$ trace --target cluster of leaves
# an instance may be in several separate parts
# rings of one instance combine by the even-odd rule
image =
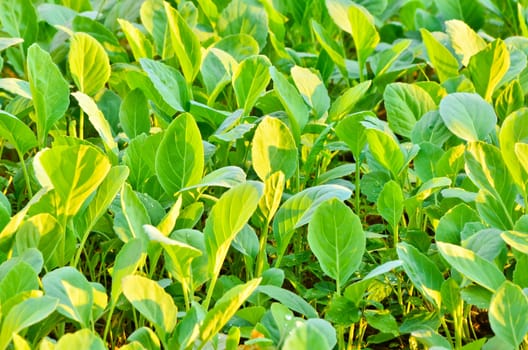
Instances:
[[[316,349],[382,347],[493,349],[511,349],[527,345],[528,315],[528,108],[524,107],[528,81],[528,2],[519,0],[302,0],[205,0],[165,2],[161,0],[0,0],[0,157],[0,349],[54,349],[91,348],[152,349],[254,348]]]

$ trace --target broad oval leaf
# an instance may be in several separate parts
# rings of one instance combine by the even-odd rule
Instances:
[[[273,285],[262,285],[257,288],[257,292],[265,294],[269,297],[278,301],[282,305],[307,317],[308,318],[317,318],[318,316],[317,311],[306,301],[300,296],[286,289]]]
[[[472,251],[450,243],[441,242],[437,242],[438,249],[444,258],[453,268],[457,270],[469,279],[477,283],[493,292],[496,292],[505,280],[503,273],[492,263],[479,256]]]
[[[31,149],[37,146],[37,140],[32,130],[18,118],[4,111],[0,111],[0,137],[5,139],[14,146],[17,150],[22,155]]]
[[[61,72],[48,53],[42,49],[37,44],[33,44],[28,50],[27,64],[28,68],[28,75],[33,102],[36,113],[37,134],[38,142],[41,147],[45,146],[47,135],[53,126],[65,113],[69,105],[69,87],[67,82],[63,77]]]
[[[275,172],[280,171],[285,174],[285,180],[288,180],[294,174],[297,169],[297,149],[292,134],[286,125],[279,119],[267,116],[260,122],[255,131],[252,146],[252,161],[253,167],[260,179],[264,181]]]
[[[351,34],[355,45],[360,73],[360,78],[363,78],[363,71],[365,67],[366,61],[370,54],[373,52],[380,41],[380,37],[375,27],[373,18],[367,9],[353,3],[348,9],[348,18],[350,22],[351,30]]]
[[[256,5],[257,3],[248,2],[243,0],[234,0],[229,3],[229,5],[224,8],[218,20],[216,29],[221,37],[236,34],[249,34],[256,40],[261,50],[263,49],[266,44],[269,29],[268,26],[268,16],[266,10],[261,6]]]
[[[54,298],[46,296],[39,297],[32,297],[21,302],[16,305],[5,315],[0,332],[0,349],[6,349],[8,346],[14,334],[16,334],[28,327],[39,322],[49,316],[57,308],[58,300]]]
[[[260,55],[256,55],[244,59],[237,67],[232,78],[232,83],[235,93],[237,104],[240,108],[242,108],[245,114],[249,114],[257,100],[264,91],[270,80],[269,67],[272,65],[267,57]]]
[[[204,150],[199,129],[194,118],[191,114],[185,113],[173,120],[164,134],[160,144],[156,152],[155,164],[156,174],[162,186],[169,195],[172,195],[184,188],[199,183],[202,177],[204,166]]]
[[[362,260],[363,254],[365,249],[366,239],[359,217],[353,213],[351,209],[337,199],[333,198],[323,203],[316,209],[308,226],[308,241],[310,248],[318,260],[324,272],[329,276],[336,280],[338,294],[343,285],[349,280],[352,275],[358,268]]]
[[[501,233],[501,236],[504,241],[512,247],[521,252],[528,255],[528,233],[516,231],[506,231]]]
[[[71,74],[74,81],[80,91],[90,96],[94,95],[104,87],[110,76],[111,71],[110,66],[109,59],[102,45],[95,39],[91,36],[82,32],[77,32],[71,38],[70,51],[68,61]]]
[[[118,18],[117,20],[126,38],[134,57],[137,62],[142,58],[153,58],[155,50],[152,44],[141,30],[132,23],[122,18]]]
[[[244,284],[238,285],[232,288],[228,291],[217,301],[215,305],[206,315],[200,327],[200,338],[204,344],[207,342],[222,329],[245,301],[256,289],[261,282],[261,278],[256,278]]]
[[[366,134],[370,152],[375,159],[392,174],[395,179],[398,175],[405,163],[404,155],[399,146],[392,136],[380,130],[374,129],[367,129]]]
[[[431,302],[438,308],[440,308],[441,300],[441,288],[444,281],[442,274],[434,262],[412,245],[405,243],[399,243],[397,247],[398,256],[403,262],[403,268],[415,287]]]
[[[131,239],[123,245],[116,257],[112,272],[111,302],[115,305],[122,290],[122,279],[125,277],[134,273],[144,261],[146,256],[146,251],[144,242],[140,239]]]
[[[152,280],[142,276],[134,275],[130,275],[122,279],[123,294],[140,313],[148,320],[165,332],[170,333],[175,327],[177,319],[177,308],[172,298],[159,284]]]
[[[482,50],[486,48],[486,43],[483,38],[478,35],[473,29],[464,22],[460,20],[453,19],[445,22],[446,32],[449,36],[453,48],[457,54],[461,57],[461,61],[464,66],[468,65],[470,58]]]
[[[102,350],[107,349],[102,339],[89,329],[83,329],[73,333],[69,333],[62,336],[56,344],[54,348],[56,350],[84,349],[97,350]]]
[[[383,95],[387,112],[387,119],[390,127],[395,133],[406,137],[410,137],[416,122],[426,113],[436,108],[434,101],[426,91],[417,85],[402,83],[395,83],[387,85]]]
[[[92,320],[92,307],[94,302],[94,298],[92,286],[84,276],[77,270],[71,267],[62,267],[46,274],[42,279],[43,287],[47,295],[55,297],[59,300],[58,311],[63,315],[81,324],[83,328],[90,327]]]
[[[483,140],[495,127],[497,118],[492,106],[477,94],[471,93],[452,93],[443,98],[440,103],[439,110],[441,116],[445,124],[450,131],[457,136],[466,141],[474,141]]]
[[[505,281],[498,289],[492,297],[489,309],[489,319],[491,327],[497,337],[509,344],[514,348],[518,347],[528,332],[528,319],[526,315],[528,312],[528,300],[522,289],[518,286],[509,281]]]
[[[111,167],[107,158],[98,150],[94,147],[86,145],[78,145],[74,146],[56,146],[50,149],[46,149],[38,153],[35,157],[33,163],[36,177],[43,187],[53,187],[61,200],[59,210],[64,214],[69,216],[76,214],[84,203],[98,187],[104,179]]]
[[[330,98],[326,87],[320,77],[310,69],[298,66],[294,66],[290,72],[296,86],[306,103],[311,106],[317,119],[323,116],[327,112],[330,107]]]
[[[500,149],[503,159],[511,174],[513,179],[520,188],[526,190],[528,179],[528,167],[524,168],[521,164],[521,160],[515,154],[516,143],[528,143],[528,108],[522,108],[522,109],[507,116],[502,125],[499,133]]]
[[[356,161],[358,161],[360,154],[367,142],[366,135],[366,129],[361,123],[367,116],[372,117],[375,115],[371,112],[359,112],[346,117],[339,122],[335,127],[335,131],[340,140],[344,141],[350,149]]]
[[[312,349],[329,350],[333,349],[323,331],[320,324],[316,326],[307,322],[295,327],[291,332],[289,332],[284,342],[282,349],[286,350],[307,349]],[[335,330],[329,322],[325,320],[318,320],[325,324],[325,325],[334,331],[334,341],[335,339]]]

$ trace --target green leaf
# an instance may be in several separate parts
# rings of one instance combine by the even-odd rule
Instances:
[[[30,100],[32,99],[30,87],[29,82],[15,78],[0,78],[0,89],[6,90],[8,92],[26,98]],[[1,61],[0,66],[1,68]]]
[[[24,39],[15,37],[13,38],[2,37],[1,39],[0,37],[0,52],[3,51],[8,48],[19,44],[24,42]],[[0,21],[1,22],[2,22],[1,18]]]
[[[3,320],[0,332],[0,349],[6,349],[10,342],[14,334],[18,333],[22,330],[45,319],[47,317],[57,308],[58,303],[57,299],[46,296],[40,296],[27,299],[14,306],[5,316]]]
[[[252,35],[242,33],[237,34],[231,34],[226,36],[215,43],[212,47],[226,52],[234,58],[236,62],[240,62],[247,58],[253,56],[258,55],[260,51],[259,44]]]
[[[255,210],[262,195],[263,187],[261,183],[257,182],[246,182],[232,188],[223,194],[213,208],[206,222],[204,231],[206,247],[209,258],[209,271],[212,276],[218,275],[221,269],[231,243],[237,234],[243,227],[249,219]]]
[[[308,227],[308,235],[307,237],[310,248],[318,260],[324,272],[329,276],[336,280],[338,294],[343,285],[347,282],[360,265],[365,249],[366,240],[359,217],[353,213],[351,209],[337,199],[333,198],[323,203],[315,210]]]
[[[444,279],[436,264],[434,262],[412,245],[405,243],[399,243],[397,247],[398,256],[403,262],[403,267],[407,275],[412,280],[413,284],[425,297],[429,301],[434,304],[437,309],[439,309],[441,304],[441,289]]]
[[[203,81],[209,95],[209,101],[213,101],[226,85],[231,82],[233,72],[236,71],[237,63],[231,55],[225,51],[212,47],[214,48],[209,48],[205,51],[200,69]]]
[[[146,35],[137,27],[132,23],[124,19],[118,18],[117,20],[126,38],[135,59],[138,63],[141,58],[147,58],[151,59],[154,57],[155,49],[152,44],[148,39]]]
[[[256,55],[244,59],[237,67],[232,76],[232,83],[235,93],[237,104],[243,110],[246,115],[250,113],[253,107],[260,96],[265,90],[270,80],[270,76],[269,69],[271,65],[270,61],[266,56]]]
[[[491,291],[495,293],[505,280],[505,278],[501,271],[492,263],[480,257],[472,251],[453,244],[441,242],[437,242],[438,249],[444,258],[453,268],[457,270],[469,279],[481,285]]]
[[[115,140],[114,140],[110,124],[101,111],[93,99],[89,96],[81,92],[75,92],[71,94],[78,100],[79,105],[88,116],[91,123],[94,127],[98,133],[108,149],[112,151],[117,158],[118,150],[118,146]]]
[[[273,231],[277,244],[278,255],[283,255],[296,229],[310,222],[314,212],[319,205],[329,199],[334,197],[344,201],[350,197],[352,192],[347,188],[337,185],[322,185],[310,187],[294,195],[284,202],[277,212],[273,222]]]
[[[107,349],[102,339],[98,336],[88,329],[83,329],[73,333],[69,333],[62,336],[57,343],[54,349],[57,350],[79,349],[98,350],[102,350]]]
[[[168,261],[167,268],[173,277],[186,288],[192,287],[192,278],[191,263],[194,258],[202,255],[201,251],[189,245],[166,237],[158,230],[154,226],[148,225],[144,225],[144,228],[148,235],[151,241],[159,242],[163,248]]]
[[[188,186],[194,185],[200,182],[204,169],[204,151],[200,131],[193,116],[187,113],[184,113],[173,120],[164,134],[160,144],[156,152],[155,164],[156,174],[165,191],[170,195],[172,195],[184,188]]]
[[[317,22],[313,18],[311,21],[311,25],[316,38],[321,45],[324,51],[330,58],[338,67],[342,75],[346,78],[348,77],[348,73],[346,65],[345,54],[343,46],[339,44],[336,40],[332,39],[325,29]]]
[[[338,121],[344,118],[348,114],[355,111],[353,110],[356,106],[366,94],[372,83],[371,81],[366,81],[357,85],[346,90],[338,97],[333,102],[329,111],[329,121]]]
[[[152,82],[155,88],[163,100],[172,108],[177,111],[184,112],[188,110],[190,101],[188,92],[185,80],[181,73],[175,69],[163,63],[146,58],[142,58],[140,61],[141,66]]]
[[[37,40],[39,25],[37,11],[30,0],[22,0],[20,1],[4,1],[0,3],[0,23],[2,23],[3,31],[13,38],[23,38],[23,48],[26,49]]]
[[[493,93],[498,86],[499,83],[510,67],[510,55],[505,43],[501,39],[497,39],[486,46],[486,48],[470,58],[468,67],[468,71],[477,91],[486,101],[491,102]]]
[[[91,36],[82,32],[77,32],[71,37],[71,41],[68,62],[70,71],[73,79],[79,90],[87,95],[92,96],[104,87],[110,76],[111,70],[108,57],[102,45],[95,39]]]
[[[177,57],[185,79],[188,84],[192,83],[200,70],[201,60],[201,46],[198,38],[185,20],[178,11],[171,7],[170,3],[164,3],[168,24],[169,35],[171,40],[172,46]]]
[[[110,169],[110,164],[107,158],[98,150],[94,147],[85,145],[78,145],[76,146],[57,146],[50,149],[46,149],[38,153],[35,157],[33,163],[36,177],[43,187],[47,187],[54,188],[61,201],[59,204],[61,213],[68,216],[75,215],[85,202],[98,187],[104,179]]]
[[[362,78],[367,58],[371,55],[380,41],[380,37],[375,27],[373,17],[364,7],[353,4],[348,9],[348,18],[350,22],[351,32],[355,47],[359,65],[360,76]]]
[[[141,239],[131,239],[122,246],[116,257],[112,272],[111,301],[113,305],[117,302],[118,298],[122,291],[122,279],[127,276],[132,274],[145,262],[146,253],[144,243]]]
[[[528,310],[528,299],[519,286],[509,281],[505,281],[498,289],[492,298],[489,310],[489,319],[491,327],[497,337],[515,348],[519,346],[528,332],[528,320],[526,317]]]
[[[394,178],[397,178],[400,171],[405,164],[404,156],[397,142],[388,134],[380,130],[374,129],[368,129],[366,132],[367,140],[370,152],[375,159],[392,174]]]
[[[23,261],[18,261],[0,280],[0,303],[3,307],[2,311],[3,315],[8,313],[7,304],[9,299],[13,298],[22,293],[40,289],[39,288],[39,280],[37,274],[29,264]]]
[[[439,42],[427,29],[419,29],[422,35],[422,39],[426,48],[429,59],[439,79],[443,84],[447,79],[458,76],[459,65],[457,60],[446,47]]]
[[[277,211],[279,207],[284,189],[285,183],[285,177],[283,172],[275,172],[266,179],[264,181],[264,193],[259,202],[258,207],[258,214],[263,216],[263,222],[269,223]]]
[[[388,85],[385,90],[383,96],[385,103],[385,107],[387,111],[387,118],[390,128],[396,133],[402,136],[410,137],[416,122],[426,113],[436,108],[436,106],[430,95],[423,89],[416,85],[401,83],[394,83]]]
[[[439,110],[442,119],[449,130],[458,137],[466,141],[476,141],[485,139],[494,128],[497,121],[497,118],[492,106],[478,95],[473,93],[452,93],[443,98],[440,103]]]
[[[121,104],[119,112],[119,119],[122,128],[130,139],[134,138],[138,135],[142,133],[148,134],[150,130],[150,118],[147,98],[140,89],[134,89],[126,95]]]
[[[37,140],[32,130],[18,118],[4,111],[0,111],[0,137],[3,138],[13,145],[22,156],[25,153],[38,145]]]
[[[447,350],[448,349],[452,349],[450,342],[446,338],[442,336],[437,332],[427,326],[423,326],[418,330],[412,331],[411,335],[416,338],[420,342],[427,348]]]
[[[335,127],[335,131],[340,140],[344,141],[350,149],[356,161],[358,161],[360,154],[367,142],[365,127],[360,123],[367,117],[371,117],[375,114],[371,112],[359,112],[343,118]]]
[[[314,325],[307,322],[296,327],[289,333],[284,342],[282,349],[287,350],[304,349],[315,348],[323,350],[330,350],[333,348],[324,334],[320,324]],[[333,330],[334,334],[334,344],[335,342],[335,330],[328,321],[322,320],[316,320],[323,323],[327,327]]]
[[[223,9],[216,25],[219,36],[224,37],[235,34],[247,34],[253,37],[257,42],[261,51],[266,44],[268,32],[268,17],[265,10],[262,6],[254,5],[259,3],[243,1],[245,0],[233,0]]]
[[[528,254],[528,233],[516,231],[505,231],[501,233],[502,239],[509,245],[519,251],[525,254]]]
[[[145,231],[144,233],[143,225],[151,223],[146,208],[128,183],[125,183],[121,190],[120,198],[121,202],[122,214],[124,218],[126,227],[123,233],[116,231],[117,235],[122,241],[126,242],[134,238],[141,238],[145,244],[148,240]],[[117,221],[117,219],[115,219],[114,226]]]
[[[261,282],[261,278],[255,278],[244,284],[238,285],[232,288],[228,291],[217,301],[215,305],[206,315],[200,328],[200,338],[202,343],[206,343],[222,329],[246,300],[256,289]]]
[[[498,148],[492,145],[481,142],[475,142],[468,145],[465,155],[466,165],[466,172],[470,178],[478,187],[487,191],[497,202],[501,207],[505,217],[504,221],[508,223],[503,229],[509,229],[513,228],[513,222],[512,218],[517,192],[513,180]]]
[[[524,92],[519,80],[513,80],[501,91],[499,95],[495,101],[495,109],[500,119],[503,120],[512,113],[517,111],[524,107]]]
[[[33,102],[36,114],[37,134],[38,142],[41,147],[45,146],[48,133],[56,122],[63,117],[69,105],[69,88],[68,84],[62,75],[59,69],[53,61],[50,55],[36,44],[33,44],[28,50],[27,67],[28,65],[28,75]]]
[[[297,149],[292,134],[286,125],[279,119],[267,116],[260,122],[255,131],[252,144],[252,165],[260,179],[264,181],[275,172],[281,171],[285,176],[285,181],[292,177],[297,169]]]
[[[277,300],[281,304],[287,307],[292,310],[297,312],[309,318],[317,318],[318,316],[317,311],[307,302],[300,296],[286,289],[281,288],[273,285],[262,285],[258,287],[257,292],[265,294],[271,298]]]
[[[403,213],[404,205],[404,199],[402,190],[399,184],[393,180],[391,180],[384,185],[382,190],[379,195],[377,202],[377,209],[381,216],[389,223],[393,230],[395,230],[396,226],[399,225],[400,220]]]
[[[309,113],[307,106],[299,93],[292,84],[290,84],[284,75],[278,71],[276,67],[272,66],[270,69],[270,74],[274,84],[274,89],[277,95],[288,115],[293,135],[297,145],[300,145],[300,139],[301,133],[308,121]]]
[[[171,296],[156,282],[145,277],[134,275],[130,275],[122,279],[123,294],[140,313],[149,321],[162,330],[167,333],[171,332],[175,327],[177,319],[177,308]]]
[[[290,72],[296,86],[306,103],[313,109],[316,119],[322,117],[328,110],[330,106],[330,98],[327,89],[318,74],[307,68],[296,66],[294,66]]]
[[[91,327],[92,317],[92,308],[94,301],[93,289],[91,285],[84,276],[77,270],[71,267],[63,267],[47,273],[42,279],[43,287],[47,295],[55,297],[59,300],[58,312],[68,318],[80,323],[83,328]]]
[[[484,2],[477,2],[470,0],[439,0],[434,2],[439,11],[441,17],[446,20],[456,19],[463,21],[476,30],[480,29],[485,23],[485,15],[486,15]]]
[[[451,44],[456,53],[461,57],[461,61],[464,66],[468,65],[471,57],[486,48],[486,43],[483,38],[478,35],[471,27],[461,20],[454,19],[445,22],[446,28],[446,32],[450,38]]]
[[[524,108],[506,117],[499,132],[500,149],[504,162],[509,170],[514,181],[520,188],[526,192],[528,189],[528,163],[523,167],[521,162],[523,159],[524,152],[520,151],[518,157],[515,151],[517,143],[528,143],[528,109]]]

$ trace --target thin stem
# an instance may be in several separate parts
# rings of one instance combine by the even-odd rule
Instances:
[[[17,154],[18,152],[19,159],[23,173],[24,178],[26,183],[26,186],[28,193],[29,198],[32,198],[33,196],[29,177],[27,169],[23,156],[23,155],[17,148]]]
[[[84,112],[81,107],[80,111],[79,122],[79,137],[82,141],[84,138]]]
[[[203,305],[204,309],[207,311],[209,308],[210,303],[215,286],[217,281],[218,275],[219,274],[215,274],[212,278],[208,289],[207,292],[206,298]]]
[[[258,277],[262,275],[264,268],[266,258],[267,260],[266,247],[268,235],[268,227],[269,223],[266,219],[266,223],[263,226],[261,232],[259,243],[259,250],[257,259],[257,263],[256,267],[255,274]]]
[[[355,177],[355,187],[354,192],[356,215],[360,216],[360,203],[361,205],[360,196],[360,170],[361,164],[358,162],[356,162]]]

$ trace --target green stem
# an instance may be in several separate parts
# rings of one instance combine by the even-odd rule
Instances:
[[[258,277],[260,277],[264,270],[265,261],[267,258],[266,247],[268,235],[268,229],[269,223],[270,222],[266,221],[262,228],[259,243],[259,250],[258,254],[256,267],[255,274]]]
[[[338,349],[341,350],[346,350],[346,346],[344,338],[344,326],[339,326],[337,327],[338,337]]]
[[[355,177],[355,188],[354,192],[356,215],[360,216],[360,203],[361,205],[360,196],[360,168],[361,164],[358,162],[356,162]]]
[[[29,177],[27,169],[24,158],[23,159],[23,155],[17,148],[17,151],[23,174],[25,180],[29,198],[32,198],[33,196]]]
[[[84,112],[81,107],[80,111],[79,122],[79,137],[82,141],[84,138]]]
[[[203,307],[206,311],[208,311],[210,303],[215,286],[217,281],[218,275],[219,274],[214,274],[212,278],[209,286],[207,292],[206,298],[204,302]]]
[[[70,265],[75,268],[77,268],[76,267],[80,260],[81,255],[85,245],[90,232],[88,231],[84,233],[82,238],[73,261],[72,261]]]

